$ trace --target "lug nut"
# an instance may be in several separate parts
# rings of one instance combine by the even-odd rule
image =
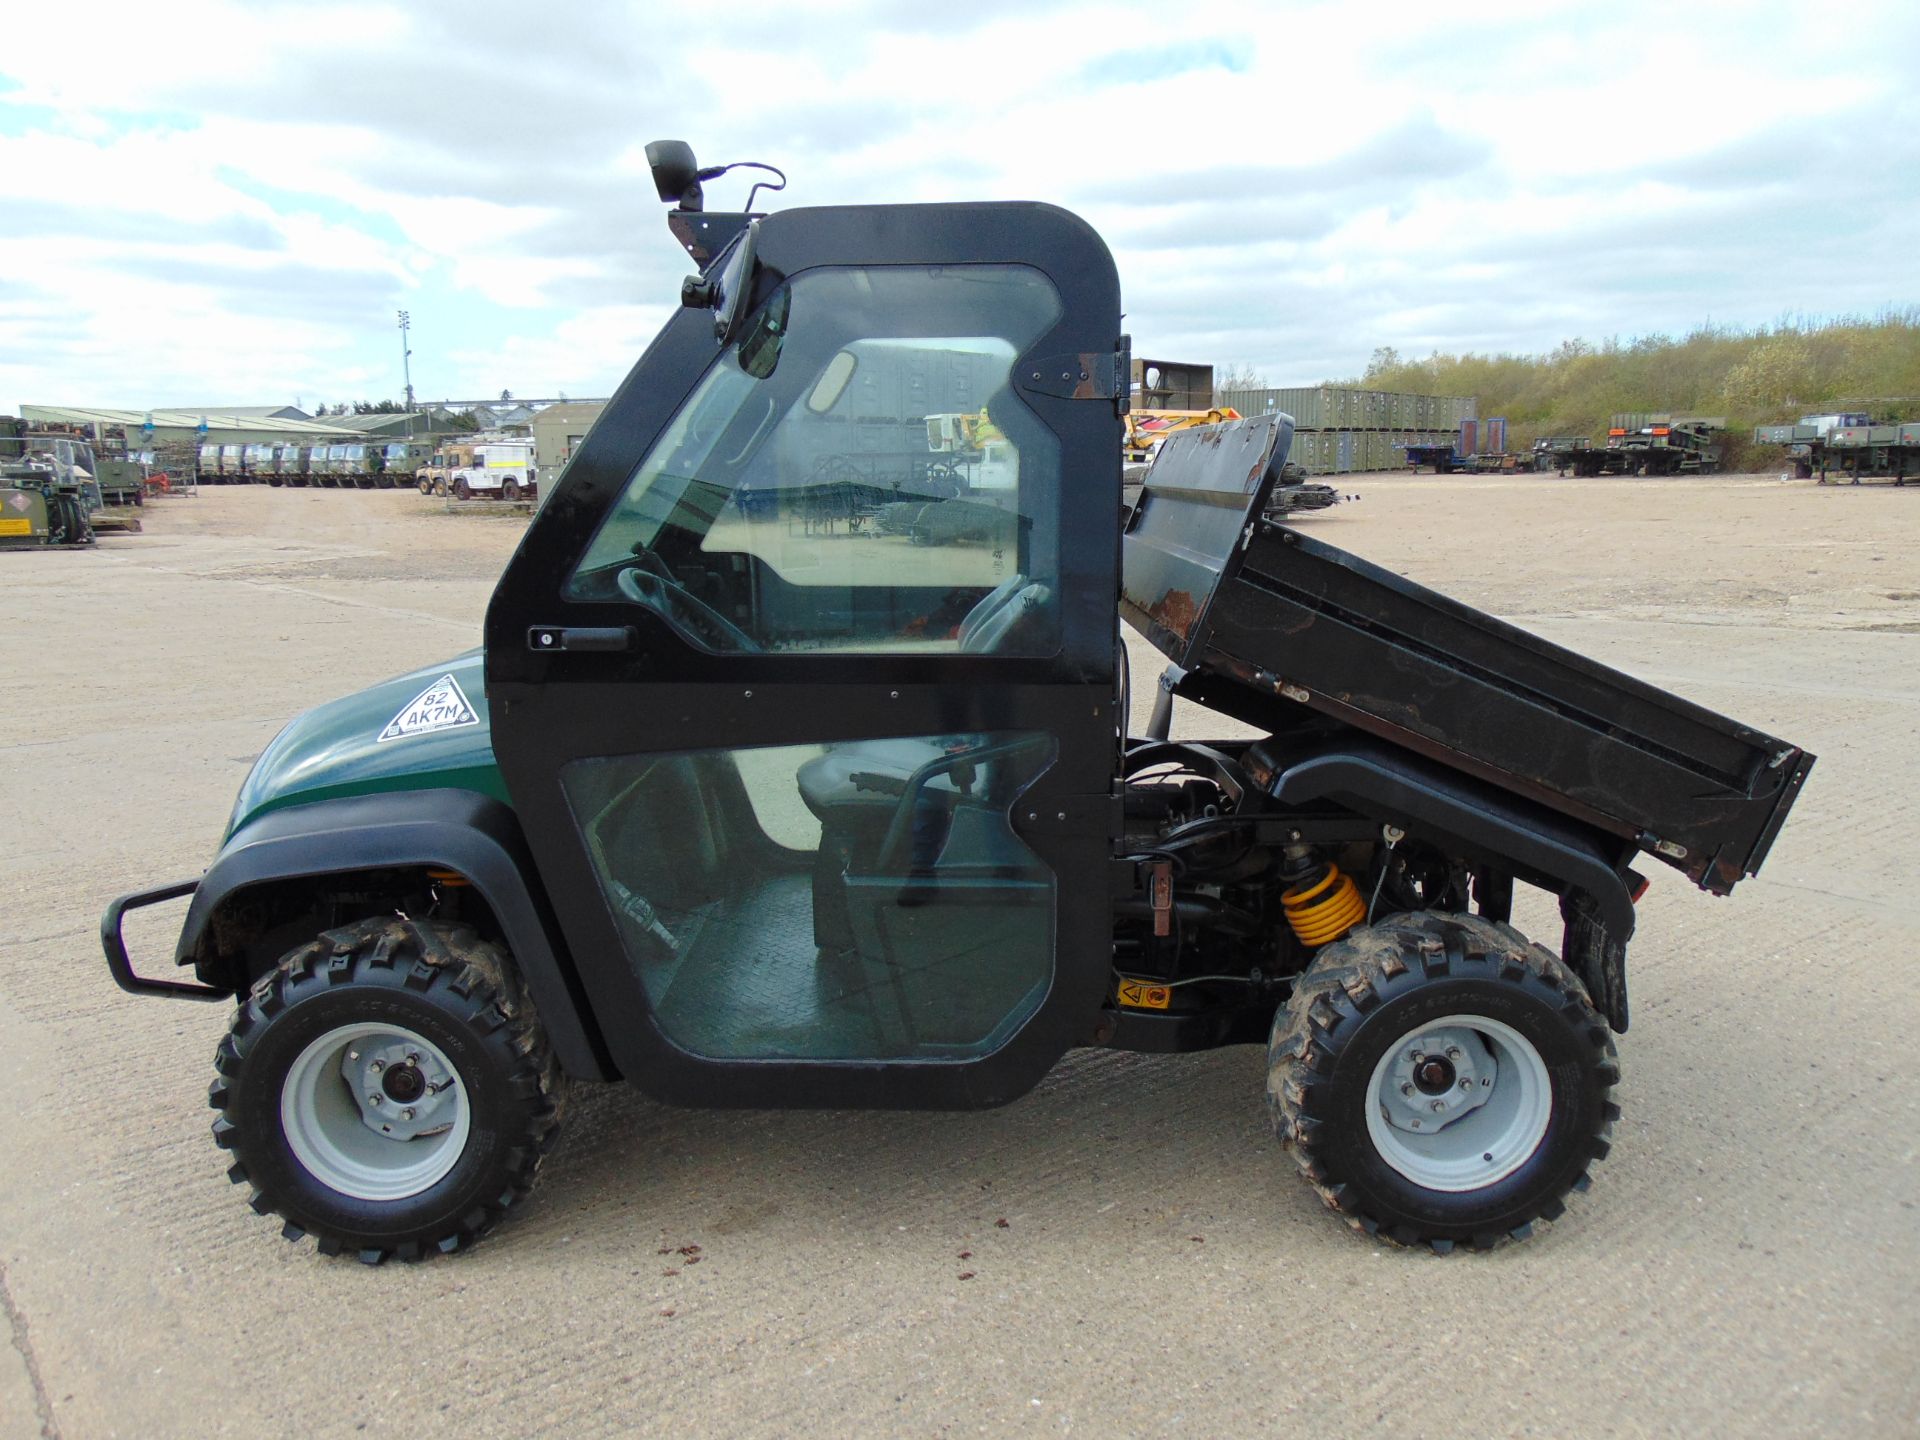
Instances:
[[[1472,1087],[1472,1080],[1469,1078],[1462,1078],[1459,1084],[1459,1088],[1463,1091],[1469,1091]]]
[[[350,1062],[357,1062],[360,1058],[360,1053],[356,1050],[350,1050],[348,1054],[348,1058]]]
[[[412,1121],[415,1117],[415,1111],[411,1108],[406,1108],[401,1113],[401,1119],[404,1121]]]
[[[420,1064],[420,1056],[418,1052],[408,1051],[406,1058],[408,1063],[416,1065]]]
[[[1455,1046],[1450,1046],[1446,1051],[1448,1058],[1456,1061],[1461,1058],[1462,1053],[1459,1047]]]
[[[1445,1107],[1445,1101],[1438,1099],[1434,1099],[1430,1105],[1430,1109],[1436,1113],[1444,1111]]]
[[[378,1092],[373,1092],[368,1095],[368,1103],[375,1106],[381,1105],[383,1098]]]
[[[374,1059],[370,1064],[370,1068],[372,1072],[377,1074],[383,1071],[385,1067],[385,1062],[380,1059]]]
[[[1403,1095],[1410,1097],[1415,1093],[1415,1087],[1410,1083],[1403,1083],[1401,1090]]]
[[[1418,1065],[1422,1063],[1426,1058],[1423,1052],[1416,1050],[1410,1051],[1410,1059],[1413,1064]]]

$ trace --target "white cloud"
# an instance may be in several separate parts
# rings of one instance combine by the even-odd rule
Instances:
[[[1899,0],[1821,6],[1509,1],[1461,6],[1221,3],[1168,21],[1164,7],[981,0],[957,13],[902,0],[730,4],[697,26],[679,5],[299,5],[197,1],[141,7],[80,1],[11,15],[0,79],[0,169],[46,195],[0,214],[0,405],[31,398],[145,404],[157,395],[370,397],[399,391],[393,309],[415,312],[415,380],[435,394],[610,390],[671,302],[686,263],[666,237],[638,149],[648,137],[681,134],[707,159],[769,159],[793,176],[780,204],[1034,197],[1076,207],[1106,233],[1120,263],[1135,344],[1154,353],[1256,365],[1279,384],[1356,372],[1375,345],[1546,348],[1561,339],[1914,302],[1920,100],[1899,65],[1920,48],[1920,12]],[[748,181],[732,175],[708,187],[715,208],[743,199]]]

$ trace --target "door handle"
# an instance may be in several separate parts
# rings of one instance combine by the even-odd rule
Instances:
[[[528,629],[527,642],[530,650],[537,652],[573,651],[617,652],[631,649],[633,641],[633,629],[626,626],[608,627],[533,626]]]

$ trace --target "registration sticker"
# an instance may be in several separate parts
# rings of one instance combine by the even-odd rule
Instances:
[[[1118,1000],[1120,1005],[1133,1008],[1158,1009],[1169,1009],[1171,998],[1171,986],[1123,978],[1118,984]]]
[[[442,676],[408,704],[390,721],[377,737],[378,743],[434,732],[480,725],[480,719],[454,676],[449,673]]]

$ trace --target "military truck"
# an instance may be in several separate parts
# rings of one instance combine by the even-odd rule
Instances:
[[[324,448],[324,482],[328,488],[354,488],[354,469],[353,460],[349,453],[350,445],[344,442],[330,442]]]
[[[416,487],[421,494],[449,495],[455,473],[472,465],[474,448],[470,441],[441,441],[415,473]]]
[[[272,454],[270,484],[283,487],[302,488],[308,485],[309,479],[307,468],[308,447],[298,444],[280,443],[271,447]]]
[[[1753,435],[1757,445],[1777,445],[1783,448],[1797,478],[1810,478],[1819,470],[1823,477],[1827,467],[1826,450],[1831,436],[1836,429],[1871,426],[1871,416],[1861,412],[1835,412],[1824,414],[1802,416],[1797,423],[1758,426]]]
[[[243,464],[247,475],[253,483],[265,483],[271,486],[278,486],[281,482],[277,466],[277,447],[271,443],[257,442],[242,446]]]
[[[420,437],[415,439],[388,442],[382,448],[379,488],[403,488],[416,486],[420,475],[430,465],[435,449],[434,437]]]
[[[94,518],[104,509],[95,474],[97,463],[89,443],[71,434],[44,432],[15,417],[0,417],[0,549],[88,546],[95,542]]]
[[[1837,426],[1827,435],[1819,469],[1821,483],[1828,483],[1832,471],[1849,477],[1848,483],[1858,485],[1863,476],[1890,476],[1895,486],[1904,486],[1908,478],[1920,478],[1920,422],[1897,422],[1885,424],[1863,423]]]
[[[481,649],[308,711],[275,736],[243,782],[213,865],[201,876],[113,900],[101,923],[108,967],[126,990],[228,1004],[209,1100],[230,1175],[287,1234],[371,1262],[465,1249],[524,1200],[554,1140],[569,1085],[626,1079],[665,1101],[702,1106],[984,1108],[1022,1097],[1074,1046],[1170,1053],[1265,1043],[1264,1104],[1312,1190],[1357,1229],[1409,1246],[1487,1248],[1557,1217],[1610,1148],[1641,857],[1717,895],[1757,870],[1809,773],[1811,755],[1262,517],[1294,433],[1278,413],[1168,436],[1123,524],[1120,440],[1130,370],[1115,263],[1086,222],[1042,203],[889,205],[710,214],[691,150],[663,141],[647,149],[672,228],[701,267],[530,525],[491,596]],[[985,359],[981,404],[1010,448],[1006,544],[915,547],[907,536],[808,527],[744,496],[807,488],[850,430],[865,353],[939,358],[959,345]],[[191,896],[169,979],[132,962],[121,931],[130,910]],[[1132,735],[1121,616],[1166,658],[1147,732]],[[1257,738],[1171,739],[1176,704],[1239,721]],[[1532,941],[1512,924],[1522,889],[1557,907],[1556,933]],[[925,433],[925,390],[898,386],[888,434]]]
[[[1725,453],[1721,437],[1727,424],[1724,417],[1686,416],[1655,412],[1621,412],[1611,417],[1607,436],[1602,447],[1555,437],[1545,452],[1558,471],[1582,477],[1613,475],[1671,476],[1717,473]],[[1536,446],[1535,463],[1539,463],[1540,450]]]

